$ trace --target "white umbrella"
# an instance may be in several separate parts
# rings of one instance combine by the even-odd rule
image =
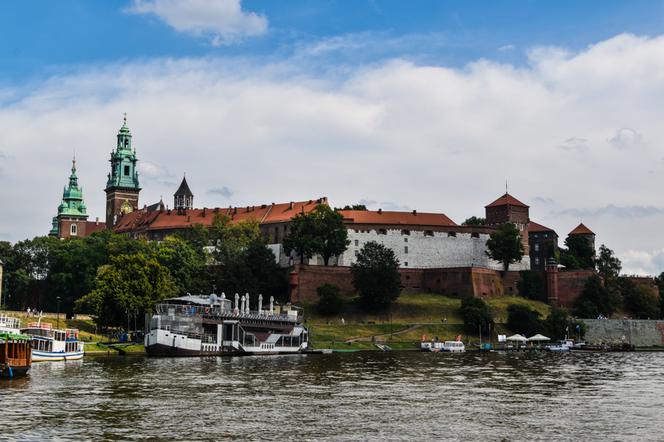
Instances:
[[[550,341],[550,338],[547,337],[540,334],[537,334],[527,339],[529,341],[533,342]]]
[[[507,341],[515,341],[524,343],[528,341],[528,340],[525,336],[518,334],[516,334],[506,338]]]

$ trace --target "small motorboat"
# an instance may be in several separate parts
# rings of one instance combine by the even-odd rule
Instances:
[[[19,334],[7,332],[0,332],[0,378],[13,378],[27,375],[31,365],[31,337]]]

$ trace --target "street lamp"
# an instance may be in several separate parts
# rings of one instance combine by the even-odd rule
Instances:
[[[56,328],[59,329],[59,314],[61,297],[59,296],[56,297],[57,319],[57,324]]]

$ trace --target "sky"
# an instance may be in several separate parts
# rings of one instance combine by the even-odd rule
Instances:
[[[328,1],[152,0],[94,1],[5,0],[0,17],[0,240],[16,241],[46,234],[59,205],[74,153],[90,219],[105,217],[104,187],[117,132],[126,111],[140,162],[141,205],[163,200],[169,204],[185,172],[198,207],[227,207],[328,197],[334,207],[363,202],[373,209],[443,212],[459,223],[469,216],[483,216],[484,206],[504,193],[506,182],[510,193],[531,206],[531,220],[555,229],[562,240],[581,221],[597,233],[597,242],[615,250],[626,274],[658,274],[664,270],[664,123],[664,3],[652,1],[380,1],[376,0]]]

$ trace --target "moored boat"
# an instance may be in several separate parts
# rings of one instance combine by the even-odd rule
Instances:
[[[84,354],[84,344],[79,339],[79,331],[76,329],[53,329],[52,324],[44,323],[40,321],[31,323],[21,331],[32,338],[32,361],[37,362],[47,361],[74,360],[81,359]]]
[[[308,331],[299,320],[299,311],[293,308],[287,308],[276,310],[271,296],[269,309],[262,310],[262,295],[258,299],[258,310],[249,311],[249,295],[242,296],[240,303],[239,295],[235,295],[235,308],[223,293],[220,298],[213,294],[208,297],[194,296],[190,295],[166,300],[155,307],[156,313],[148,318],[148,330],[145,337],[145,348],[149,356],[211,356],[231,354],[254,354],[259,355],[293,353],[300,353],[308,348]]]
[[[26,375],[31,367],[31,338],[28,336],[4,331],[0,333],[0,377],[8,378],[12,378]]]

